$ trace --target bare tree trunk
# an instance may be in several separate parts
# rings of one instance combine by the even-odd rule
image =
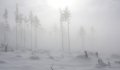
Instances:
[[[24,47],[26,50],[26,45],[25,47],[26,43],[26,39],[25,28],[25,23],[23,24],[23,28],[24,34],[23,32],[24,36],[23,34],[24,40]]]
[[[36,51],[38,47],[37,46],[37,26],[35,29],[35,45]]]
[[[71,54],[71,50],[70,41],[70,36],[69,25],[69,20],[68,23],[68,44],[69,54]]]
[[[6,29],[4,32],[4,51],[7,52],[7,41],[6,36],[7,38],[6,33]]]
[[[18,37],[17,33],[18,27],[17,26],[17,22],[16,25],[16,51],[18,49],[17,45],[18,46],[17,40],[18,41],[17,35]]]
[[[64,42],[63,35],[63,25],[61,20],[60,24],[61,28],[61,44],[63,55],[64,53],[64,43],[63,40]]]
[[[8,51],[8,47],[7,34],[8,27],[7,23],[8,25],[7,19],[6,17],[5,22],[6,23],[5,26],[4,37],[4,41],[5,47],[4,45],[5,49],[5,53],[6,52]]]
[[[32,41],[32,31],[33,33],[32,28],[32,21],[31,24],[31,49],[33,53]]]
[[[83,50],[87,50],[85,48],[85,37],[83,35],[81,38],[81,45],[83,49]]]

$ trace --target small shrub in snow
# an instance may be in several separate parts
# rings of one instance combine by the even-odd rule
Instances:
[[[115,61],[115,63],[120,64],[120,61]]]
[[[39,60],[41,58],[39,56],[33,55],[30,57],[30,59],[35,60]]]
[[[88,52],[86,51],[84,51],[86,59],[87,57],[88,59]]]
[[[54,57],[53,56],[49,56],[49,59],[54,59]]]
[[[53,63],[50,67],[50,70],[54,70],[53,65]]]
[[[110,67],[111,65],[110,61],[107,62],[109,63],[105,63],[101,58],[98,58],[98,62],[97,67],[99,68],[106,67]]]
[[[5,61],[1,61],[0,59],[0,64],[2,64],[7,63]]]

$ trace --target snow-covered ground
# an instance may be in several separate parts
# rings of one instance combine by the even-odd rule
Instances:
[[[67,55],[63,57],[61,55],[57,55],[57,52],[55,56],[55,54],[50,54],[50,52],[37,52],[32,54],[30,51],[25,52],[25,51],[21,52],[0,52],[0,70],[120,70],[120,58],[118,57],[113,56],[109,59],[110,63],[110,65],[107,65],[107,59],[104,59],[103,57],[103,61],[104,61],[106,65],[102,65],[98,64],[98,60],[97,57],[95,57],[91,55],[90,54],[89,58],[85,58],[83,55],[79,55],[75,54],[77,55],[67,56]]]

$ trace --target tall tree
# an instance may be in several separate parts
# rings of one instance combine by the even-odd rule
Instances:
[[[4,42],[5,52],[9,51],[8,50],[8,39],[6,38],[8,38],[7,34],[9,29],[8,20],[8,10],[6,8],[3,15],[3,17],[5,20],[4,27],[3,25],[4,29]]]
[[[18,32],[19,36],[18,34],[19,38],[20,42],[19,40],[19,46],[23,46],[25,49],[25,45],[24,42],[25,44],[24,39],[24,30],[25,26],[24,28],[25,23],[23,22],[24,16],[23,14],[19,13],[19,19],[18,28]]]
[[[63,40],[64,42],[63,35],[63,27],[64,17],[63,12],[60,8],[60,22],[61,34],[61,44],[63,54],[64,52],[64,43]]]
[[[18,49],[18,33],[17,35],[18,31],[17,33],[18,29],[19,18],[19,14],[18,5],[17,3],[16,6],[15,16],[16,28],[16,49]]]
[[[82,25],[80,28],[80,32],[81,42],[81,46],[83,50],[86,50],[85,43],[85,37],[86,33],[84,27]]]
[[[6,8],[3,15],[4,20],[5,18],[5,22],[7,25],[8,21],[8,10]]]
[[[70,10],[69,12],[68,8],[65,8],[64,12],[64,16],[66,23],[67,21],[67,26],[68,30],[67,28],[68,32],[68,45],[69,53],[71,53],[71,49],[70,42]]]
[[[60,22],[61,22],[61,31],[63,31],[63,22],[66,22],[67,23],[67,30],[68,30],[68,48],[69,48],[69,53],[71,53],[71,47],[70,47],[70,30],[69,30],[69,24],[70,24],[70,12],[67,7],[63,11],[60,11],[60,14],[61,14]],[[63,36],[63,32],[62,32],[62,36]],[[63,38],[63,37],[62,37]],[[63,40],[63,39],[62,40]],[[63,42],[63,41],[62,41]],[[63,43],[62,44],[63,44]],[[63,46],[63,45],[62,45]]]
[[[31,28],[31,49],[33,52],[33,45],[32,47],[33,43],[32,39],[33,41],[32,37],[33,39],[33,33],[32,35],[33,31],[33,25],[32,27],[34,20],[33,12],[31,10],[29,16],[29,17]]]
[[[17,50],[19,46],[18,43],[18,39],[19,37],[18,36],[20,35],[21,38],[20,38],[21,40],[24,39],[22,35],[23,33],[23,31],[19,32],[18,29],[19,31],[20,27],[21,26],[21,30],[23,26],[21,25],[25,25],[23,24],[22,24],[24,20],[24,18],[23,14],[19,13],[19,7],[17,3],[16,5],[15,17],[16,27],[16,48]],[[19,34],[17,33],[21,33]],[[20,41],[20,43],[21,43],[21,42]]]
[[[86,43],[85,42],[86,32],[83,26],[81,26],[80,31],[81,41],[81,45],[82,49],[84,52],[86,58],[88,58],[88,54],[87,49],[85,45]]]
[[[23,18],[24,23],[23,21],[23,30],[24,28],[23,35],[24,38],[23,39],[24,44],[24,48],[27,49],[26,44],[26,25],[28,22],[29,21],[27,17],[25,15]]]
[[[34,21],[35,33],[35,44],[36,50],[38,47],[38,28],[40,25],[40,21],[38,17],[36,16],[34,17]]]
[[[91,46],[93,46],[94,48],[95,44],[95,29],[92,25],[91,28]]]

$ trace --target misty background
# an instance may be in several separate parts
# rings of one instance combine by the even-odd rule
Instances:
[[[96,51],[104,53],[119,53],[120,51],[120,26],[120,1],[118,0],[73,0],[74,1],[74,5],[67,8],[70,10],[71,17],[70,15],[70,42],[71,50],[72,52],[77,51],[81,51],[87,49],[85,50],[92,51]],[[36,36],[35,31],[33,26],[32,35],[32,45],[31,42],[31,27],[30,22],[27,22],[27,21],[17,25],[19,26],[18,30],[18,44],[17,48],[25,48],[42,49],[52,50],[59,51],[61,50],[61,43],[60,24],[60,13],[59,8],[54,8],[49,5],[48,0],[0,0],[0,43],[3,43],[4,41],[4,32],[7,31],[7,36],[8,48],[16,48],[16,23],[15,18],[16,4],[18,5],[19,13],[23,15],[24,17],[28,18],[32,10],[33,15],[37,16],[39,20],[39,25],[37,25],[37,44],[36,43]],[[81,28],[83,28],[85,33],[85,45],[83,48],[81,45],[82,43],[80,34]],[[67,52],[68,49],[66,40],[67,36],[66,24],[64,24],[64,47]],[[5,29],[5,20],[3,17],[3,15],[5,11],[6,8],[8,12],[8,29]],[[67,0],[69,1],[67,2],[72,2],[72,0]],[[37,48],[36,48],[33,46],[37,45]],[[24,39],[25,39],[25,43],[24,44]]]

